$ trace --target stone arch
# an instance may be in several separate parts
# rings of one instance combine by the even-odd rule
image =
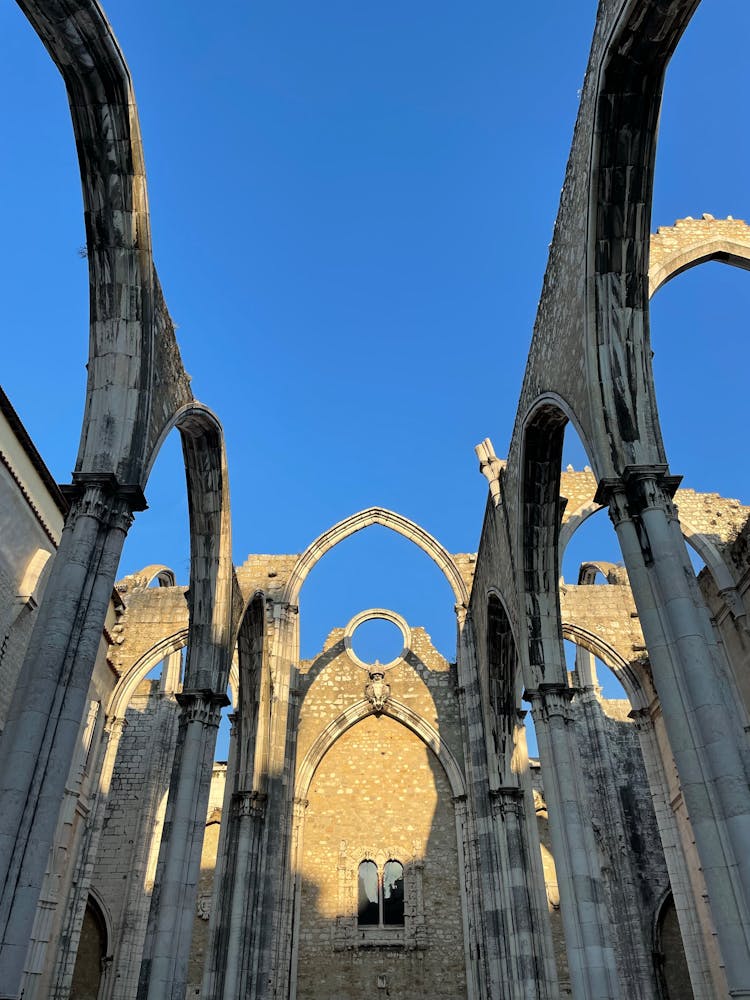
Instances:
[[[108,972],[108,959],[113,941],[111,918],[98,893],[90,889],[88,895],[76,949],[76,958],[72,975],[71,991],[73,995],[94,995],[101,996]]]
[[[645,708],[652,702],[654,695],[651,683],[645,673],[640,672],[608,643],[596,634],[580,626],[570,622],[562,622],[562,636],[582,647],[602,661],[610,669],[627,693],[634,710]]]
[[[698,554],[706,565],[714,580],[719,591],[733,590],[737,586],[721,553],[715,543],[704,533],[697,531],[681,514],[679,520],[684,539]],[[579,507],[566,521],[561,527],[559,536],[560,564],[566,547],[577,530],[587,519],[605,507],[592,499]],[[675,499],[679,508],[679,491]]]
[[[557,398],[545,394],[529,409],[522,429],[520,499],[520,533],[519,544],[522,566],[521,582],[526,623],[529,676],[524,678],[527,688],[535,689],[541,683],[565,683],[566,677],[551,677],[545,672],[555,663],[561,671],[564,658],[561,647],[558,572],[559,527],[561,518],[560,481],[564,431],[570,417]]]
[[[189,629],[185,628],[160,640],[123,672],[109,700],[106,714],[109,719],[123,718],[130,700],[138,685],[154,667],[171,654],[176,652],[188,645]],[[237,703],[239,680],[237,665],[232,663],[229,676],[229,686],[232,692],[233,705]]]
[[[268,768],[271,704],[270,673],[264,665],[265,604],[262,592],[256,591],[244,610],[237,633],[238,688],[236,733],[238,741],[236,760],[238,788],[251,790],[255,781],[265,782]]]
[[[519,702],[517,690],[520,668],[516,638],[506,605],[496,588],[490,588],[486,596],[486,652],[489,692],[488,698],[490,747],[500,767],[505,769],[509,764]]]
[[[146,588],[151,586],[154,581],[158,582],[159,587],[171,587],[176,586],[176,578],[173,570],[166,566],[161,564],[152,564],[126,577],[123,582],[135,586]]]
[[[695,266],[710,261],[716,261],[750,271],[750,228],[744,220],[720,219],[704,214],[701,220],[689,218],[678,220],[672,227],[660,227],[650,240],[649,285],[649,295],[653,296],[660,288],[674,277]]]
[[[669,886],[657,902],[654,913],[652,932],[653,938],[653,953],[660,998],[666,1000],[692,1000],[693,993],[687,961],[672,890]]]
[[[587,334],[586,345],[589,386],[600,386],[602,455],[618,474],[630,464],[667,464],[658,418],[650,353],[648,302],[648,269],[653,176],[663,78],[669,60],[696,7],[696,0],[671,0],[665,4],[650,0],[639,5],[627,4],[613,25],[596,81],[596,109],[590,163],[591,191],[588,228]]]
[[[147,468],[149,473],[159,450],[170,431],[175,427],[181,436],[186,472],[190,528],[190,578],[189,591],[191,607],[190,639],[185,674],[185,687],[224,693],[229,680],[233,574],[231,551],[231,528],[227,464],[222,426],[213,412],[202,404],[194,401],[179,409],[163,429],[149,457]]]
[[[28,561],[19,587],[18,598],[24,602],[33,602],[38,605],[41,591],[51,568],[53,553],[43,548],[38,548]]]
[[[142,487],[155,414],[170,413],[191,397],[189,380],[181,364],[169,318],[153,264],[145,168],[138,115],[129,70],[100,5],[92,0],[71,6],[62,0],[31,0],[23,5],[24,12],[60,71],[67,89],[81,175],[90,287],[90,345],[84,422],[75,473],[114,474],[118,483]]]
[[[107,708],[107,717],[111,719],[123,718],[133,694],[140,683],[152,669],[168,656],[182,649],[188,644],[189,630],[185,628],[160,640],[123,672],[110,698]]]
[[[377,507],[372,507],[354,514],[333,526],[313,541],[297,561],[289,577],[282,599],[286,605],[298,604],[300,590],[310,571],[324,555],[342,541],[359,531],[376,524],[386,527],[412,542],[426,553],[444,574],[453,592],[457,605],[468,605],[468,589],[452,557],[435,538],[414,522],[393,511]]]
[[[620,575],[625,572],[623,565],[601,560],[591,560],[581,564],[579,571],[578,586],[594,585],[597,573],[600,573],[605,579],[608,584],[618,583]]]
[[[399,722],[414,733],[433,753],[440,762],[450,785],[453,796],[464,796],[466,792],[464,776],[455,757],[433,726],[406,705],[390,698],[381,713]],[[310,746],[297,772],[295,797],[305,800],[316,770],[327,752],[340,737],[359,721],[376,712],[369,700],[364,699],[352,705],[326,726]]]

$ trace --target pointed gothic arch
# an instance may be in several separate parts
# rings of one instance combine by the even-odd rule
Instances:
[[[306,797],[318,766],[336,741],[358,722],[376,713],[370,700],[362,699],[349,707],[325,727],[312,743],[297,771],[295,786],[295,798],[303,801]],[[463,796],[467,793],[464,776],[454,755],[431,724],[406,705],[391,698],[380,713],[401,723],[422,741],[440,762],[450,785],[453,796]]]
[[[324,555],[341,542],[357,532],[376,524],[387,528],[412,542],[429,556],[443,573],[452,589],[457,605],[468,605],[468,589],[451,555],[434,537],[414,522],[395,512],[380,507],[371,507],[356,513],[334,525],[314,540],[296,562],[285,588],[282,600],[285,604],[294,606],[298,603],[300,591],[310,571]]]

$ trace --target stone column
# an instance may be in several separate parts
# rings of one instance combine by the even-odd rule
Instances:
[[[728,689],[728,680],[719,656],[709,618],[687,554],[672,498],[679,479],[667,475],[666,466],[632,466],[624,471],[622,480],[602,480],[596,500],[607,503],[621,546],[650,659],[654,682],[704,875],[731,997],[750,997],[750,787],[743,757],[742,729]]]
[[[67,490],[71,506],[11,706],[9,720],[0,740],[0,998],[17,998],[36,907],[82,719],[122,548],[134,511],[146,507],[140,488],[119,486],[113,476],[77,474],[75,485]]]
[[[558,983],[547,908],[547,902],[533,795],[528,772],[528,755],[524,722],[526,713],[518,710],[515,714],[513,730],[513,755],[506,765],[506,781],[511,782],[516,775],[520,784],[505,784],[490,790],[493,827],[497,846],[499,894],[505,912],[503,921],[508,973],[508,998],[541,1000],[558,996]]]
[[[204,835],[214,751],[221,710],[228,702],[226,695],[208,690],[187,690],[176,696],[180,707],[179,727],[168,802],[141,969],[138,993],[139,1000],[183,1000],[187,981],[187,970],[195,911],[201,852]]]
[[[556,995],[556,976],[549,980],[544,955],[544,932],[533,896],[535,884],[525,824],[524,792],[519,786],[502,786],[491,791],[492,811],[501,869],[498,874],[506,890],[504,924],[506,929],[507,969],[504,995],[511,1000],[522,1000],[552,997]]]
[[[467,798],[463,806],[455,800],[458,845],[464,873],[462,893],[467,984],[467,994],[470,1000],[497,992],[504,977],[502,953],[504,932],[495,892],[496,880],[487,880],[485,872],[496,870],[491,810],[488,795],[488,768],[481,698],[479,688],[473,622],[465,606],[457,603],[454,608],[457,618],[457,664],[458,684],[457,693],[465,763]]]
[[[593,657],[588,651],[578,649],[584,654],[576,659],[580,679],[584,682],[577,700],[577,722],[585,742],[592,752],[589,795],[594,822],[601,830],[602,851],[609,856],[607,887],[613,924],[617,927],[617,948],[623,980],[629,996],[652,999],[655,995],[652,940],[645,936],[641,897],[638,888],[638,874],[633,865],[633,857],[622,811],[623,806],[617,791],[617,765],[611,753],[610,733],[598,695],[600,690]]]
[[[540,684],[538,690],[526,691],[525,698],[531,702],[542,767],[545,797],[549,805],[549,824],[560,891],[561,907],[571,981],[576,1000],[614,1000],[621,997],[614,952],[609,939],[608,917],[603,895],[597,850],[587,810],[570,702],[576,691],[562,684]]]
[[[62,932],[62,946],[55,973],[55,979],[49,1000],[67,1000],[70,990],[83,921],[106,812],[117,753],[126,722],[124,717],[117,717],[106,720],[102,736],[101,765],[97,790],[91,816],[84,835],[73,881],[73,887]]]
[[[225,790],[222,806],[222,819],[217,854],[209,921],[209,932],[201,988],[201,996],[210,1000],[215,997],[223,971],[228,931],[226,916],[231,905],[232,881],[230,874],[232,853],[231,840],[234,833],[234,824],[232,818],[232,805],[237,784],[239,715],[236,711],[229,714],[230,734]]]
[[[673,761],[664,760],[659,745],[652,712],[659,712],[658,702],[651,707],[632,711],[630,715],[638,730],[643,758],[673,897],[695,1000],[711,1000],[728,992],[715,938],[715,932],[707,904],[705,884],[695,853],[695,847],[691,834],[687,845],[679,829],[674,796],[676,792],[676,780]],[[666,773],[667,766],[672,773],[672,789]],[[693,865],[688,864],[688,852],[692,855]],[[687,826],[687,819],[683,814],[682,827]]]
[[[252,932],[258,909],[259,866],[264,825],[266,795],[253,791],[238,791],[232,797],[230,821],[233,827],[228,836],[228,853],[225,874],[227,880],[223,918],[228,924],[225,952],[223,956],[224,974],[217,977],[222,986],[215,991],[216,1000],[233,1000],[237,997],[250,995],[253,965],[254,936]]]

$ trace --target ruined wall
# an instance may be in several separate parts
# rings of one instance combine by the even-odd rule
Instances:
[[[209,938],[209,924],[222,818],[222,811],[226,786],[227,764],[216,762],[213,768],[205,833],[202,849],[195,922],[193,929],[188,976],[187,998],[200,995],[201,985]]]
[[[151,895],[156,868],[177,731],[178,706],[174,698],[160,694],[158,680],[144,680],[135,692],[126,714],[126,724],[120,743],[92,882],[92,886],[108,911],[111,920],[113,944],[113,959],[110,974],[111,1000],[131,1000],[136,992]]]
[[[588,692],[572,701],[580,764],[580,779],[596,839],[602,888],[606,901],[623,996],[660,998],[653,948],[654,926],[660,902],[669,889],[669,881],[636,728],[629,720],[630,703],[623,700],[607,700]],[[544,789],[545,773],[535,760],[531,766],[541,853],[562,997],[571,995],[556,873]],[[679,933],[670,936],[671,960],[675,970],[672,986],[685,975],[684,951]],[[675,995],[690,997],[690,992]]]
[[[13,690],[17,680],[43,589],[36,584],[43,570],[46,579],[62,531],[65,503],[5,394],[0,389],[0,733],[4,725]],[[35,558],[39,567],[36,572],[33,565]],[[51,558],[45,567],[45,555]]]
[[[425,996],[456,998],[466,995],[461,887],[453,794],[440,760],[411,729],[388,715],[367,714],[334,742],[316,769],[307,796],[299,874],[301,893],[297,995],[302,1000],[357,1000],[378,992],[402,1000],[416,1000]],[[391,696],[428,722],[460,761],[460,740],[455,671],[433,647],[423,629],[412,629],[409,655],[386,673]],[[343,646],[343,630],[333,630],[320,657],[301,664],[298,763],[327,724],[363,698],[368,674],[349,657]],[[357,926],[357,869],[364,859],[373,859],[381,872],[388,859],[399,860],[405,867],[405,927],[364,929]]]

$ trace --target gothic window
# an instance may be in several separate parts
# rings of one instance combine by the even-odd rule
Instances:
[[[378,926],[380,922],[379,889],[379,876],[377,866],[371,859],[360,862],[358,876],[358,926]]]
[[[383,914],[383,925],[404,925],[404,869],[400,862],[393,860],[389,860],[384,867],[382,882]]]
[[[391,859],[386,862],[381,872],[373,860],[364,860],[358,866],[358,909],[357,924],[361,927],[393,927],[404,926],[404,870],[401,862]]]

